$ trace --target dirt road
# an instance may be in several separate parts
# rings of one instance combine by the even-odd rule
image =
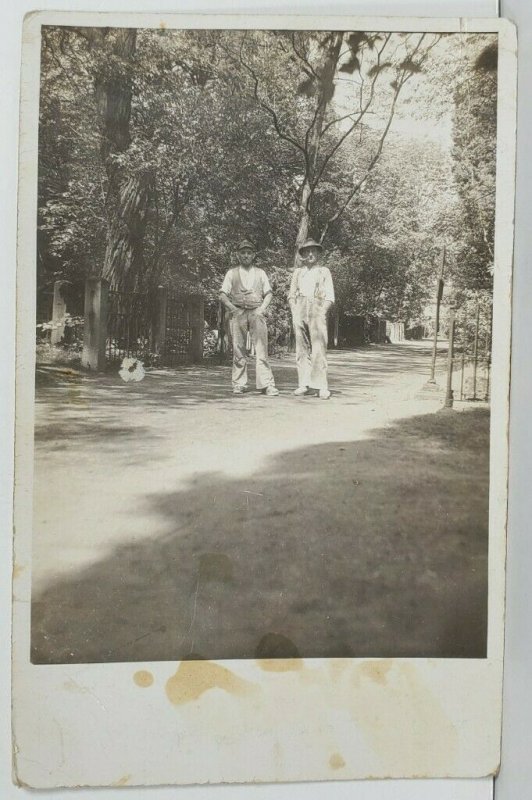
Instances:
[[[486,621],[488,452],[488,409],[440,411],[441,399],[418,395],[427,373],[429,345],[407,343],[330,353],[331,400],[292,397],[296,372],[291,358],[272,362],[281,396],[272,399],[256,393],[232,396],[229,367],[198,367],[149,373],[141,383],[125,383],[116,375],[89,377],[50,375],[37,383],[36,452],[33,571],[32,660],[37,663],[257,657],[430,656],[474,657],[483,655]]]

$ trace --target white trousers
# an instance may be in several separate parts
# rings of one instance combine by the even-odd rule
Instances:
[[[322,301],[313,298],[299,297],[292,308],[292,315],[296,344],[296,363],[298,374],[298,386],[303,387],[308,387],[316,389],[327,389],[327,345],[328,341],[327,320],[327,315]]]

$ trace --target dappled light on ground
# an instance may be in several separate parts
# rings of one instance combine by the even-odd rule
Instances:
[[[124,403],[112,379],[89,379],[80,385],[43,386],[37,433],[37,494],[35,527],[32,658],[35,663],[184,659],[195,655],[211,659],[239,658],[316,657],[482,657],[485,653],[487,600],[488,410],[436,411],[438,403],[413,397],[426,376],[427,348],[403,346],[356,352],[331,355],[332,401],[254,395],[231,398],[226,366],[147,376],[134,400],[125,384]],[[290,361],[279,368],[281,388],[293,379]],[[185,406],[188,385],[194,386],[194,410]]]

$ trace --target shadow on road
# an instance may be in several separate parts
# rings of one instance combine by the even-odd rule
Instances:
[[[376,431],[364,441],[332,442],[280,453],[248,477],[235,479],[218,473],[201,473],[184,490],[144,496],[144,503],[155,524],[144,539],[117,546],[98,562],[54,583],[32,599],[32,663],[69,663],[184,659],[196,655],[211,659],[268,657],[268,642],[273,642],[271,658],[284,655],[280,642],[303,657],[485,657],[486,650],[488,525],[488,411],[479,408],[461,412],[444,411],[417,416]]]
[[[141,383],[124,383],[116,373],[110,374],[52,378],[45,368],[37,373],[37,405],[47,405],[47,425],[50,429],[45,435],[50,439],[61,431],[65,410],[65,392],[71,404],[69,425],[73,426],[76,413],[81,427],[85,425],[86,411],[96,409],[102,416],[106,411],[117,412],[124,408],[185,409],[207,404],[223,407],[238,406],[248,399],[231,395],[231,367],[209,364],[182,368],[177,370],[160,370],[149,373]],[[372,345],[348,351],[328,351],[330,386],[337,402],[349,398],[358,402],[366,402],[368,394],[386,385],[396,376],[419,376],[419,386],[429,377],[430,347],[424,343],[415,345],[410,344]],[[283,395],[274,401],[292,400],[291,393],[298,386],[294,358],[292,354],[282,359],[272,359],[272,365],[278,387]],[[250,358],[249,387],[254,389],[254,365]],[[261,402],[270,404],[273,399],[260,397]]]

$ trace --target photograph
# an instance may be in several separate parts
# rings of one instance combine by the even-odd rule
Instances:
[[[17,257],[12,706],[13,781],[30,788],[245,784],[394,779],[484,778],[498,774],[501,737],[516,116],[516,29],[503,19],[60,12],[26,14],[22,32]]]
[[[483,659],[487,655],[490,415],[497,125],[498,33],[481,32],[189,29],[45,25],[41,28],[35,274],[35,408],[31,601],[31,662],[35,665],[214,659],[446,658]]]

